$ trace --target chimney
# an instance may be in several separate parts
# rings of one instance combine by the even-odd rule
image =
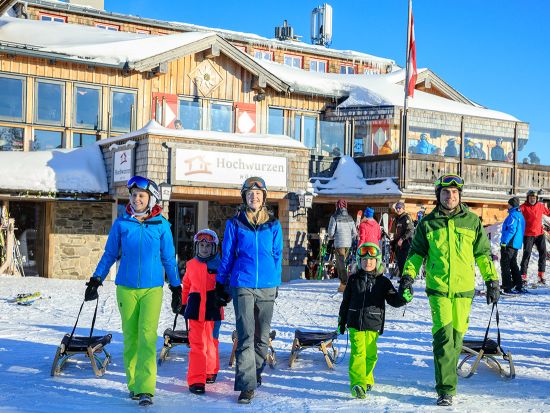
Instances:
[[[104,0],[67,0],[66,2],[70,4],[86,6],[101,10],[104,10]]]

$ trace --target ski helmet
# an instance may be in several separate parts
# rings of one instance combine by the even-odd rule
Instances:
[[[460,198],[462,194],[462,189],[465,183],[463,179],[459,175],[455,174],[447,174],[442,176],[435,181],[435,191],[436,197],[438,204],[440,201],[440,193],[443,188],[454,187],[458,189]]]
[[[253,189],[258,189],[263,191],[263,203],[264,205],[267,197],[267,187],[263,178],[254,176],[255,177],[250,177],[246,179],[243,183],[241,190],[241,196],[244,204],[246,205],[246,192]]]
[[[193,239],[194,243],[194,248],[196,256],[198,253],[198,242],[205,241],[209,243],[213,244],[211,255],[215,255],[217,252],[219,241],[218,237],[215,231],[208,229],[202,229],[195,234]]]
[[[377,272],[383,272],[382,263],[382,257],[380,249],[378,245],[370,242],[367,242],[362,244],[357,248],[356,253],[356,260],[358,268],[361,268],[361,258],[372,258],[376,259],[376,264]]]
[[[130,194],[130,196],[133,188],[138,188],[147,191],[150,197],[149,200],[148,208],[151,209],[158,203],[160,202],[161,198],[159,188],[155,182],[147,178],[140,176],[134,176],[128,181],[127,186]]]
[[[528,200],[529,196],[535,196],[537,201],[538,201],[538,191],[534,190],[535,189],[531,189],[527,191],[526,197]]]

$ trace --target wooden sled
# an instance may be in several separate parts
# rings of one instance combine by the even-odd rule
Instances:
[[[181,345],[185,345],[188,347],[190,346],[189,342],[188,333],[188,323],[185,318],[185,330],[176,330],[177,319],[180,314],[176,314],[174,320],[173,327],[165,330],[163,334],[164,339],[164,343],[163,347],[160,352],[158,361],[158,365],[161,365],[168,357],[171,350],[175,347]]]
[[[327,366],[332,370],[337,357],[337,350],[333,342],[337,337],[337,331],[327,332],[306,332],[299,330],[295,330],[295,335],[289,360],[289,367],[292,368],[294,362],[302,350],[309,348],[313,348],[317,349],[323,353]]]
[[[89,358],[93,370],[96,376],[100,377],[105,374],[107,367],[111,360],[110,354],[106,351],[105,346],[111,342],[112,335],[108,334],[103,336],[92,336],[93,332],[97,313],[98,304],[97,300],[89,336],[73,336],[84,304],[83,302],[79,311],[76,322],[71,333],[65,335],[57,349],[51,368],[51,377],[59,374],[69,359],[77,355],[83,355]]]
[[[275,368],[276,364],[276,354],[274,349],[272,345],[272,341],[276,338],[276,334],[275,330],[272,330],[269,335],[268,352],[266,362],[271,368]],[[238,345],[237,332],[235,329],[232,334],[232,338],[233,344],[232,350],[229,361],[229,367],[233,367],[234,365],[237,346]]]

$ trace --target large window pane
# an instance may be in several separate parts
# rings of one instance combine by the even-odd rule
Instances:
[[[456,131],[451,131],[439,129],[412,127],[409,129],[408,140],[409,153],[412,153],[424,155],[431,155],[460,158],[461,145],[460,144],[460,133]],[[480,159],[488,154],[482,155],[480,152]]]
[[[233,114],[232,106],[227,104],[212,103],[210,108],[211,124],[211,131],[232,132],[232,112]]]
[[[63,93],[64,89],[63,85],[54,83],[38,82],[37,85],[37,96],[36,103],[37,101],[36,118],[37,122],[61,124],[63,120]]]
[[[6,127],[0,126],[0,151],[23,151],[24,140],[23,129],[21,128]]]
[[[98,129],[100,93],[100,89],[81,87],[76,87],[75,96],[75,103],[76,107],[75,112],[75,125],[79,127]]]
[[[131,129],[133,118],[133,112],[135,105],[135,94],[133,93],[114,91],[112,94],[112,122],[111,129],[119,131],[130,131]]]
[[[275,108],[269,108],[268,134],[275,134],[284,135],[284,110]]]
[[[73,133],[73,148],[89,146],[97,141],[97,135],[93,134],[77,133]]]
[[[308,116],[304,116],[304,137],[303,142],[306,147],[311,148],[316,148],[316,141],[317,121],[317,117]]]
[[[344,153],[345,129],[345,124],[340,122],[320,121],[320,130],[321,152],[323,155],[340,156]]]
[[[32,150],[37,151],[54,149],[62,147],[62,132],[55,131],[39,130],[35,130],[34,136],[34,140],[32,146]]]
[[[501,162],[513,162],[514,151],[513,138],[504,138],[497,136],[485,135],[470,133],[466,130],[464,141],[464,159],[474,159],[487,160]],[[518,161],[520,162],[523,160],[518,157]]]
[[[296,115],[295,117],[295,121],[293,137],[296,140],[300,141],[301,139],[301,126],[302,116],[300,115]]]
[[[201,102],[198,100],[180,100],[179,105],[179,118],[182,123],[182,128],[184,129],[201,130],[202,111]]]
[[[23,95],[24,87],[23,80],[19,79],[4,77],[0,77],[0,117],[6,119],[23,121]]]

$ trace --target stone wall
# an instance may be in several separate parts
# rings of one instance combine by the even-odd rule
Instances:
[[[112,221],[111,215],[112,203],[72,202],[56,202],[53,206],[51,219],[52,225],[49,240],[51,263],[51,270],[50,277],[68,279],[87,279],[92,275],[103,252]]]

